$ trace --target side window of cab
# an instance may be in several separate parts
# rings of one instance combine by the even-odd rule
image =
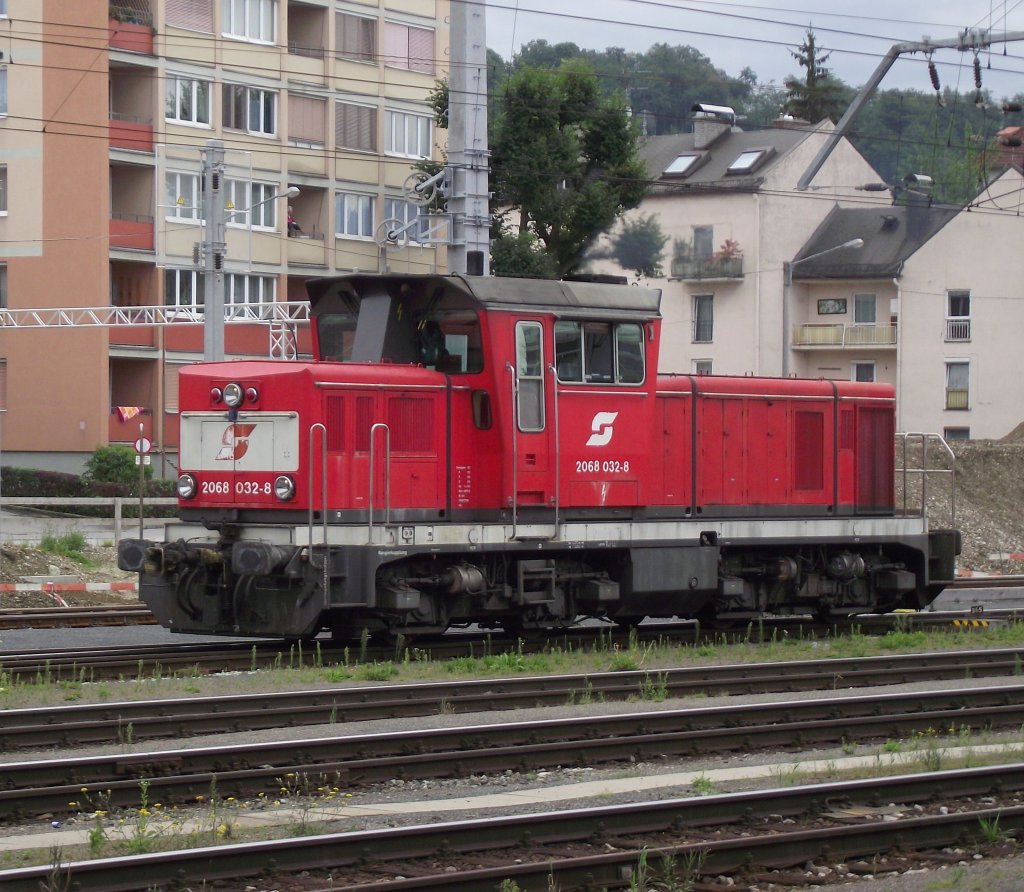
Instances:
[[[558,380],[563,383],[635,385],[643,383],[645,376],[643,326],[637,323],[622,323],[558,320],[554,327],[556,371]]]

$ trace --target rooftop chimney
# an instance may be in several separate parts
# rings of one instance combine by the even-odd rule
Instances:
[[[705,149],[724,134],[730,131],[736,120],[736,113],[732,108],[704,103],[697,103],[690,108],[694,119],[694,149]]]

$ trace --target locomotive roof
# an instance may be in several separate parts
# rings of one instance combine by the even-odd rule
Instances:
[[[579,317],[650,319],[660,317],[661,290],[638,286],[602,283],[516,278],[396,274],[352,274],[311,280],[307,285],[312,311],[316,314],[318,303],[324,298],[335,296],[358,303],[364,295],[385,291],[397,297],[402,293],[433,300],[441,292],[459,294],[488,309],[503,311],[551,312]]]

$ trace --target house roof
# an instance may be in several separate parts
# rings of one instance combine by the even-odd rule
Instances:
[[[703,149],[696,148],[697,137],[695,133],[661,135],[650,137],[640,146],[639,154],[647,168],[648,174],[655,182],[653,191],[727,190],[754,191],[764,182],[764,173],[809,135],[810,131],[802,129],[770,128],[753,130],[723,127],[721,135]],[[727,173],[728,168],[740,155],[761,148],[767,149],[766,158],[747,173]],[[690,172],[684,175],[664,173],[680,155],[701,152],[700,163],[690,167]]]
[[[799,279],[828,278],[874,278],[899,276],[906,260],[960,212],[961,208],[949,206],[931,206],[922,203],[906,206],[875,208],[834,208],[793,260],[793,277]],[[849,248],[829,250],[857,238],[863,239],[864,245],[859,249]],[[806,259],[819,254],[824,256]]]

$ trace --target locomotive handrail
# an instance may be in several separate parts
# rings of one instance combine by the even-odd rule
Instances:
[[[944,449],[951,462],[955,465],[956,455],[942,436],[934,432],[897,432],[896,436],[901,447],[902,466],[895,469],[902,474],[902,488],[903,514],[908,516],[908,477],[912,475],[920,476],[920,516],[927,519],[928,513],[927,497],[928,493],[928,474],[949,475],[950,481],[950,526],[956,528],[956,500],[955,467],[945,468],[929,468],[928,451],[929,443],[934,441]],[[920,442],[921,450],[920,468],[908,468],[907,451],[910,439]]]
[[[561,478],[560,467],[560,446],[559,423],[559,393],[556,369],[553,364],[549,364],[548,369],[552,384],[553,399],[552,400],[555,452],[554,469],[555,467],[554,482],[554,534],[553,539],[557,540],[559,536],[560,482]]]
[[[510,374],[511,379],[512,413],[511,433],[512,439],[512,480],[511,495],[512,519],[512,533],[510,538],[514,540],[517,536],[517,497],[518,487],[517,482],[518,460],[518,377],[514,365],[506,360],[506,369]]]
[[[325,424],[317,422],[309,427],[309,445],[308,454],[309,476],[308,480],[309,498],[308,529],[308,539],[311,551],[310,559],[313,560],[312,550],[313,544],[314,510],[315,505],[313,480],[314,470],[313,458],[315,443],[314,433],[318,430],[322,433],[321,468],[321,485],[324,556],[322,570],[322,584],[325,597],[328,591],[329,570],[328,539],[327,476],[327,432]]]
[[[369,468],[369,517],[368,532],[370,545],[373,541],[374,515],[374,486],[376,462],[375,458],[376,444],[375,432],[379,429],[383,429],[385,433],[385,461],[384,465],[385,473],[385,526],[390,525],[390,429],[387,423],[377,422],[372,425],[370,429]]]

